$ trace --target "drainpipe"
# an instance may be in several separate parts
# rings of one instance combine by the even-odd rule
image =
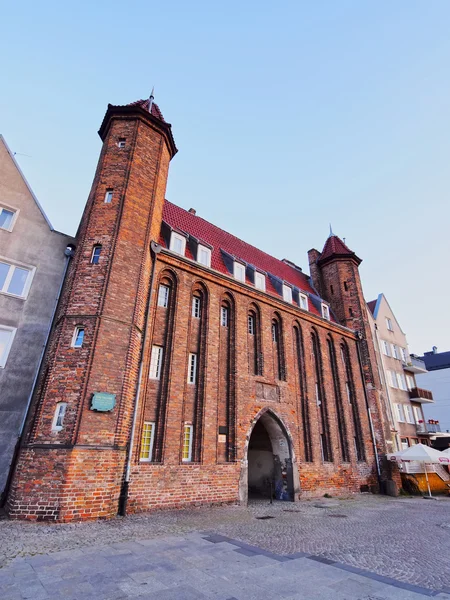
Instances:
[[[119,507],[118,514],[121,516],[126,516],[131,469],[132,455],[134,443],[136,426],[140,396],[144,361],[144,355],[148,333],[148,317],[152,299],[157,256],[161,251],[161,246],[152,240],[150,246],[150,250],[153,257],[153,262],[150,280],[150,289],[145,313],[144,328],[144,335],[142,344],[138,378],[138,383],[135,398],[132,423],[131,432],[126,465],[125,476],[119,500]]]
[[[31,404],[47,347],[54,320],[68,268],[71,259],[74,255],[74,248],[71,246],[67,246],[64,252],[65,256],[65,263],[64,268],[53,309],[44,341],[42,347],[34,377],[22,420],[19,428],[18,435],[10,465],[8,476],[3,493],[0,505],[3,506],[8,495],[11,482],[17,460],[25,426],[28,416]]]
[[[363,368],[360,347],[360,343],[362,339],[362,335],[361,332],[356,332],[358,339],[356,345],[359,365],[363,386],[365,400],[369,421],[371,436],[374,449],[376,463],[377,475],[378,482],[380,491],[380,493],[382,489],[381,482],[381,472],[378,454],[377,450],[376,441],[373,424],[367,393]]]

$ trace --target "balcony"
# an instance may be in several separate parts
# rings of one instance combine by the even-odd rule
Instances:
[[[434,403],[432,392],[431,391],[419,388],[415,388],[411,390],[410,389],[409,394],[411,401],[422,403]]]
[[[424,361],[411,355],[410,358],[410,362],[407,363],[403,362],[403,369],[412,373],[419,374],[428,373]]]

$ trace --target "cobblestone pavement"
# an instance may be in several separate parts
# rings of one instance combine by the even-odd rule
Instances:
[[[203,573],[212,548],[229,549],[226,542],[206,546],[200,532],[215,532],[244,543],[240,550],[245,551],[245,543],[278,555],[275,565],[260,565],[258,561],[267,560],[268,556],[238,554],[246,567],[242,572],[260,568],[295,569],[288,564],[297,564],[300,569],[294,575],[308,585],[311,566],[323,574],[330,570],[348,578],[351,572],[302,557],[280,562],[278,557],[305,553],[347,565],[353,572],[349,586],[359,586],[360,596],[335,588],[346,597],[377,600],[385,598],[413,598],[413,595],[393,596],[380,589],[362,588],[360,569],[430,590],[450,592],[450,499],[426,500],[419,498],[392,498],[365,495],[358,498],[302,501],[298,504],[257,502],[246,508],[232,506],[151,513],[92,523],[47,525],[1,520],[0,528],[0,585],[9,585],[12,596],[0,595],[1,600],[60,598],[69,599],[70,595],[48,595],[59,591],[46,589],[45,579],[65,580],[67,576],[79,578],[77,585],[86,584],[84,598],[88,598],[93,585],[97,598],[126,598],[149,593],[150,588],[133,587],[126,591],[119,586],[111,597],[98,595],[97,588],[82,568],[91,568],[109,581],[110,565],[116,561],[109,556],[132,553],[145,562],[149,560],[142,548],[152,548],[152,561],[168,551],[167,561],[176,571],[180,568],[177,556],[189,561],[189,543],[193,544],[193,555],[204,554],[192,575],[202,577],[196,571]],[[210,589],[205,596],[173,595],[161,596],[157,590],[166,590],[171,567],[167,566],[164,580],[158,577],[157,589],[150,589],[160,598],[214,598]],[[11,587],[10,578],[16,570],[25,581],[40,583],[31,595]],[[278,595],[272,597],[291,598],[319,598],[323,596]],[[127,563],[126,559],[117,573],[126,578]],[[233,545],[233,556],[227,552],[227,560],[235,561],[236,549]],[[230,592],[223,600],[242,597]],[[176,540],[174,549],[170,551],[170,535]],[[328,589],[328,598],[342,598]],[[384,583],[362,578],[373,586]],[[409,593],[404,589],[388,588],[404,594]],[[47,561],[52,567],[40,573]],[[230,580],[227,584],[231,588],[237,583]],[[236,575],[235,565],[228,574]],[[254,597],[247,594],[241,596],[248,600]],[[226,579],[225,571],[218,576]],[[179,575],[185,583],[188,577]]]

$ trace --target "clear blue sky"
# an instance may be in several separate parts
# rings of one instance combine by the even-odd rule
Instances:
[[[307,249],[324,246],[329,224],[364,259],[361,269],[367,301],[384,292],[409,339],[410,349],[418,354],[436,345],[442,350],[450,350],[449,282],[450,42],[450,3],[446,0],[429,2],[409,0],[368,2],[339,0],[312,2],[178,2],[31,2],[27,0],[3,5],[1,35],[2,77],[0,128],[12,150],[29,156],[16,156],[56,229],[74,234],[89,191],[100,149],[97,131],[108,103],[123,104],[147,96],[154,84],[156,100],[173,128],[179,151],[171,166],[167,198],[184,208],[195,207],[199,215],[276,256],[289,258],[307,269]]]

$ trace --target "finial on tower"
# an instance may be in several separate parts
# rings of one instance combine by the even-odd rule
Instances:
[[[330,237],[334,236],[334,233],[333,232],[331,222],[329,225],[330,230],[329,237]]]
[[[149,97],[149,103],[148,110],[151,114],[151,111],[154,99],[154,87],[153,85],[151,93]]]

